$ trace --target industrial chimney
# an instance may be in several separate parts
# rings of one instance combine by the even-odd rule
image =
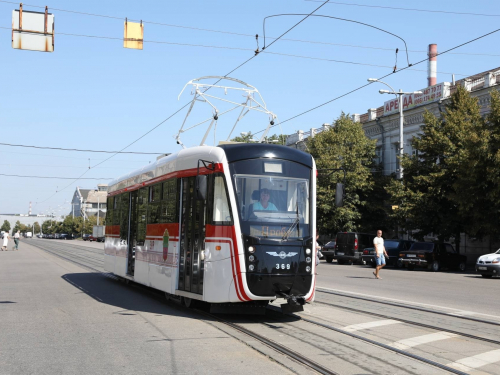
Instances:
[[[30,202],[29,207],[29,216],[31,216],[32,212],[32,202]]]
[[[437,84],[437,44],[429,44],[428,55],[428,86],[432,86]]]

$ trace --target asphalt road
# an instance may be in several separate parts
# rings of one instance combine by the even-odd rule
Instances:
[[[143,289],[126,285],[103,273],[89,272],[84,263],[97,272],[102,268],[103,244],[78,241],[44,240],[34,239],[21,241],[20,251],[0,252],[0,374],[77,374],[86,373],[135,374],[234,373],[240,374],[260,372],[305,374],[310,372],[297,363],[248,337],[222,327],[213,321],[201,319],[199,315],[153,298]],[[411,352],[445,365],[456,366],[460,361],[481,370],[470,374],[497,374],[500,352],[499,345],[464,337],[445,336],[445,329],[496,339],[499,333],[495,326],[461,320],[447,314],[463,315],[486,320],[497,320],[499,304],[495,297],[500,279],[483,279],[472,273],[414,271],[385,269],[381,272],[382,280],[375,280],[370,267],[329,264],[322,262],[318,269],[318,290],[334,290],[346,294],[414,304],[433,310],[445,311],[446,316],[411,310],[318,292],[315,303],[306,306],[303,316],[317,319],[341,330],[355,330],[358,334],[386,345],[417,345]],[[288,347],[341,374],[440,374],[442,370],[336,332],[328,331],[300,320],[288,322],[266,316],[262,322],[250,317],[238,317],[236,321],[259,333]],[[427,324],[426,329],[391,319],[403,318]],[[354,308],[359,312],[347,312],[342,306]],[[57,253],[71,258],[74,262],[59,258]],[[430,336],[439,340],[423,344]]]
[[[94,273],[29,245],[31,241],[51,241],[47,240],[27,240],[21,242],[20,251],[0,252],[0,374],[188,374],[222,374],[289,373],[287,369],[212,325],[152,298],[138,290],[99,273]],[[85,246],[102,248],[103,244],[86,244]]]
[[[375,279],[372,273],[374,269],[368,266],[352,265],[339,265],[335,262],[329,263],[322,261],[318,269],[318,276],[317,287],[365,295],[371,298],[392,299],[402,302],[408,302],[422,304],[432,308],[462,310],[464,315],[490,315],[498,317],[500,309],[500,298],[497,298],[500,285],[500,278],[485,279],[471,270],[461,273],[453,271],[441,271],[436,273],[423,270],[410,271],[402,269],[383,268],[380,273],[381,280]]]

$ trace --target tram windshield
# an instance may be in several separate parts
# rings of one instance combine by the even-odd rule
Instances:
[[[310,232],[310,169],[295,163],[283,161],[270,163],[259,160],[241,161],[253,172],[261,171],[261,174],[255,174],[237,173],[233,174],[238,209],[243,233],[249,235],[257,237],[282,238],[302,238],[308,236]],[[285,171],[294,170],[291,177]],[[244,168],[234,168],[240,171]],[[287,162],[290,165],[284,166]]]

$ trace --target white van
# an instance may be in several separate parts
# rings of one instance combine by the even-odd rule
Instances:
[[[26,238],[32,238],[32,232],[27,232],[26,234]]]

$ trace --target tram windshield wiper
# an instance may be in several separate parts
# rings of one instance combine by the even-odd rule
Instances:
[[[297,207],[297,212],[296,210],[297,215],[293,222],[284,235],[283,234],[282,240],[287,240],[292,231],[297,227],[298,230],[299,228],[299,224],[300,220],[298,210],[298,204]]]

